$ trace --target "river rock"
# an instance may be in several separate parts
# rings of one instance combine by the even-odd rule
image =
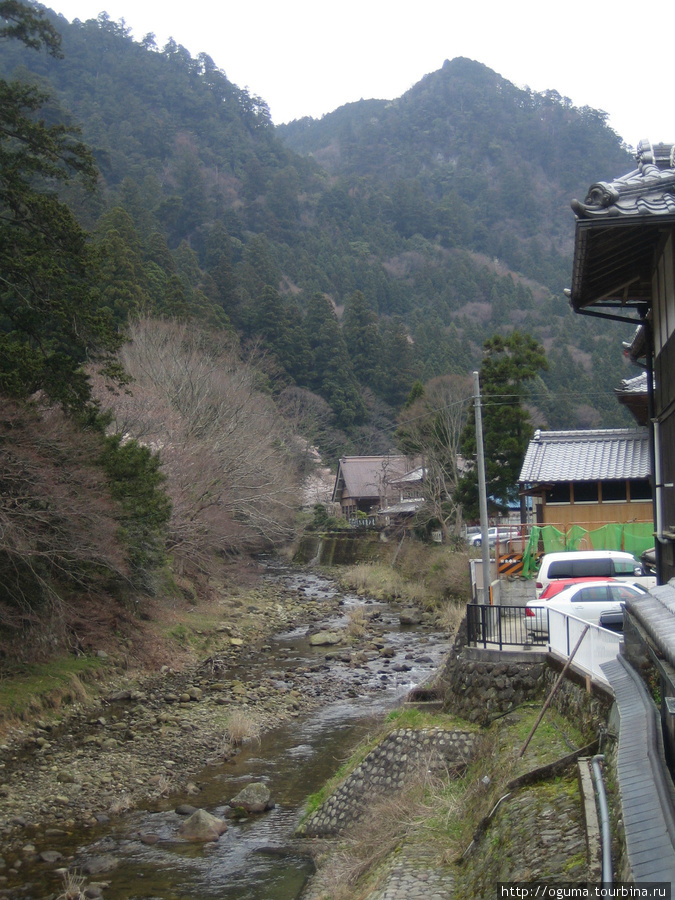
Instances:
[[[335,645],[342,642],[342,634],[334,631],[320,631],[310,636],[309,641],[310,645],[315,646]]]
[[[221,835],[227,830],[227,824],[221,819],[212,815],[203,809],[198,809],[179,827],[179,833],[185,840],[206,842],[217,841]]]
[[[88,875],[99,875],[110,871],[118,867],[121,861],[110,854],[103,854],[91,858],[85,861],[81,868],[84,873]]]
[[[189,804],[181,804],[176,807],[175,811],[178,815],[185,816],[190,816],[194,814],[197,810],[197,808]]]
[[[262,812],[271,807],[272,805],[270,801],[271,796],[269,790],[265,784],[259,782],[249,784],[230,801],[230,805],[235,808],[242,808],[250,813]]]
[[[415,608],[407,608],[402,610],[399,617],[400,624],[404,626],[411,626],[420,624],[422,620],[422,611]]]

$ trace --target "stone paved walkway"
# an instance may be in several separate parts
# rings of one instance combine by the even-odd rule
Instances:
[[[368,896],[367,900],[450,900],[454,892],[454,876],[450,869],[437,865],[434,855],[421,852],[418,846],[408,848],[404,847],[389,871],[384,885]]]

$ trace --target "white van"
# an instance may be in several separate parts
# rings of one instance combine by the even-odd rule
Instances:
[[[550,581],[558,579],[608,578],[640,585],[648,589],[657,584],[655,576],[650,574],[642,563],[629,553],[621,551],[598,550],[596,551],[569,551],[544,554],[536,580],[536,593],[537,599]]]

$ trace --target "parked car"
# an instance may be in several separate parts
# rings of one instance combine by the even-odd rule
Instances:
[[[548,636],[548,618],[546,610],[554,609],[596,625],[614,630],[623,630],[623,604],[630,598],[643,596],[648,592],[642,586],[618,581],[593,581],[574,584],[559,592],[549,599],[542,602],[542,598],[529,602],[526,607],[525,621],[526,629],[534,638]]]
[[[647,588],[656,586],[656,577],[648,571],[642,563],[629,553],[621,551],[599,550],[595,551],[569,551],[544,554],[536,580],[536,594],[538,598],[549,582],[563,578],[614,578],[620,581],[639,584]]]
[[[546,587],[542,591],[538,600],[548,600],[569,587],[580,584],[586,584],[601,581],[617,582],[615,578],[608,578],[600,577],[588,577],[566,578],[557,579],[550,581]]]
[[[520,538],[522,533],[521,528],[517,526],[506,526],[490,527],[488,530],[488,542],[490,547],[496,546],[498,538],[500,543],[503,543]],[[482,546],[482,534],[479,530],[479,532],[467,535],[467,541],[470,546],[478,547]]]

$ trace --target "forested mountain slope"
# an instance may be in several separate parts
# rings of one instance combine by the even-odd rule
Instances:
[[[520,90],[477,62],[461,59],[447,63],[394,102],[368,101],[349,105],[318,121],[305,120],[275,129],[264,101],[233,85],[205,54],[195,59],[174,41],[158,49],[151,34],[137,43],[125,27],[102,14],[97,20],[69,24],[61,17],[51,16],[62,37],[63,60],[37,55],[17,44],[3,49],[0,73],[37,81],[53,93],[50,115],[79,125],[100,169],[100,190],[92,196],[72,189],[66,196],[101,247],[103,301],[121,324],[139,312],[182,318],[195,317],[208,327],[235,331],[243,345],[262,349],[270,388],[288,414],[295,414],[327,451],[378,452],[391,446],[392,423],[414,380],[470,371],[478,365],[484,339],[515,327],[533,333],[548,349],[550,369],[536,399],[540,422],[555,427],[617,424],[624,416],[611,394],[619,379],[631,374],[620,354],[620,331],[573,317],[561,295],[570,274],[573,227],[570,199],[584,194],[590,182],[628,170],[632,160],[599,111],[576,108],[553,92],[542,95]]]

